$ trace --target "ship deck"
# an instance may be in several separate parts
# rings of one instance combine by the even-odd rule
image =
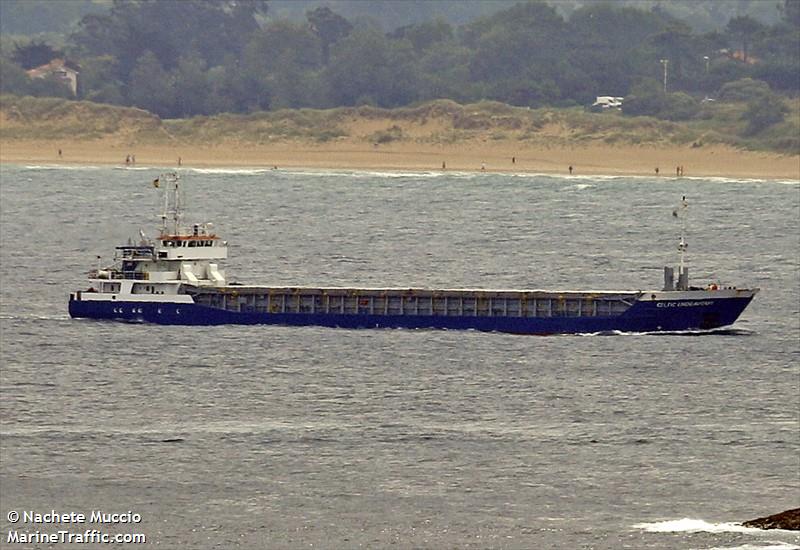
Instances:
[[[631,307],[641,294],[640,292],[457,289],[311,287],[273,287],[242,285],[229,285],[225,287],[185,287],[185,292],[194,298],[195,303],[224,311],[255,313],[297,313],[375,315],[495,316],[502,317],[579,317],[618,316]]]

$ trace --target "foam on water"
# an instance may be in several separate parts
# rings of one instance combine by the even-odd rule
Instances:
[[[777,541],[766,541],[762,543],[749,543],[741,545],[728,547],[714,547],[708,550],[800,550],[800,546],[794,544]]]
[[[669,176],[636,175],[620,174],[615,175],[567,174],[531,172],[514,172],[431,170],[399,170],[339,169],[281,168],[277,171],[305,176],[320,177],[342,176],[355,179],[380,177],[385,178],[435,178],[444,177],[469,180],[490,176],[499,176],[522,179],[547,179],[572,182],[579,181],[590,181],[596,183],[627,180],[640,181],[661,181],[690,182],[694,184],[751,184],[756,183],[800,186],[800,179],[779,179],[712,176],[708,177],[692,176],[685,176],[676,179]],[[27,170],[67,170],[71,171],[107,169],[136,171],[159,170],[179,170],[189,173],[216,175],[258,175],[277,172],[272,166],[260,168],[228,167],[207,168],[146,165],[130,166],[72,165],[45,165],[22,165]],[[576,184],[574,187],[580,190],[593,187],[593,185]]]
[[[737,533],[763,533],[762,529],[745,527],[740,524],[731,522],[715,523],[710,523],[700,519],[683,518],[676,520],[668,520],[656,522],[633,524],[633,528],[643,530],[649,532],[672,533],[683,532],[697,532],[720,533],[730,532]]]
[[[62,166],[60,165],[24,165],[25,170],[40,171],[50,170],[67,171],[99,170],[108,167],[93,165]]]
[[[245,176],[250,175],[259,175],[261,174],[275,172],[275,170],[271,168],[190,168],[183,168],[179,169],[183,172],[201,174],[232,175],[241,175]]]

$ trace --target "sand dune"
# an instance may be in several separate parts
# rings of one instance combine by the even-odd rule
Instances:
[[[481,171],[567,173],[586,175],[645,175],[674,178],[678,165],[684,167],[684,176],[715,176],[774,179],[800,179],[800,156],[766,152],[744,151],[729,145],[719,131],[708,131],[654,119],[585,113],[578,110],[531,110],[488,102],[464,106],[445,99],[414,107],[389,110],[366,107],[319,110],[293,110],[172,120],[165,120],[140,109],[61,100],[4,96],[0,104],[0,163],[124,165],[127,155],[135,155],[137,166],[173,167],[180,163],[188,167],[250,167]]]

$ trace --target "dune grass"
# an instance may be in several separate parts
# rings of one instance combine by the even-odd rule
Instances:
[[[0,138],[7,140],[75,139],[88,140],[116,138],[121,141],[156,144],[165,142],[204,145],[232,142],[260,144],[287,142],[321,143],[343,139],[381,144],[406,141],[448,144],[471,141],[514,140],[546,145],[628,144],[654,146],[665,144],[698,147],[720,143],[746,149],[797,155],[800,151],[800,99],[787,100],[789,112],[784,121],[767,128],[753,136],[745,136],[746,123],[742,118],[746,104],[718,102],[706,104],[694,119],[678,123],[647,117],[628,117],[619,112],[591,113],[579,107],[530,109],[490,101],[461,105],[450,100],[439,100],[391,110],[367,106],[326,109],[279,110],[242,115],[230,114],[166,120],[140,109],[52,98],[6,96],[0,96]]]

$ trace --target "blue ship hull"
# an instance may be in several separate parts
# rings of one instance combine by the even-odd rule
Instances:
[[[176,325],[260,324],[294,326],[317,326],[355,329],[378,328],[439,329],[489,331],[522,334],[596,333],[613,331],[636,332],[706,330],[732,325],[753,298],[749,297],[716,298],[703,307],[681,307],[693,305],[691,300],[653,301],[637,301],[622,314],[613,316],[549,317],[527,317],[493,316],[347,314],[335,313],[283,313],[237,312],[193,304],[137,301],[121,302],[70,299],[69,312],[72,317]]]

